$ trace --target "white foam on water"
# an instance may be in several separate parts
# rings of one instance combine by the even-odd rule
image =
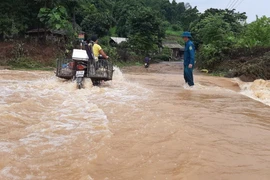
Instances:
[[[247,83],[240,81],[242,80],[236,79],[235,80],[239,85],[241,89],[241,94],[246,96],[250,98],[263,103],[269,106],[270,106],[270,81],[259,79],[254,81],[254,82]]]
[[[7,166],[5,167],[1,170],[0,175],[3,174],[5,174],[5,178],[11,179],[14,180],[18,180],[22,179],[18,176],[13,175],[10,171],[14,168],[11,168],[13,167]]]
[[[13,149],[17,147],[14,143],[8,142],[1,142],[0,145],[0,152],[6,152],[10,153],[12,150]]]
[[[211,85],[213,86],[206,85],[208,86],[204,85],[200,84],[201,83],[197,83],[193,86],[189,86],[186,82],[183,86],[184,89],[194,91],[204,91],[219,92],[219,91],[231,93],[235,91],[232,91],[232,90],[217,86]]]
[[[115,66],[114,66],[113,70],[114,68],[113,79],[115,81],[119,81],[117,82],[121,81],[125,81],[126,80],[122,72],[119,67]]]
[[[17,162],[12,167],[6,166],[0,173],[0,177],[4,179],[19,179],[20,175],[20,167],[16,165],[23,163],[30,170],[33,166],[37,169],[52,167],[69,157],[60,158],[56,161],[46,162],[41,164],[34,160],[37,153],[45,162],[47,156],[51,154],[58,154],[60,149],[62,153],[72,156],[70,147],[82,143],[81,154],[88,161],[96,157],[94,150],[99,148],[103,143],[103,141],[94,142],[94,137],[105,138],[110,137],[111,133],[108,125],[110,121],[107,116],[104,110],[109,109],[116,104],[124,104],[147,98],[145,95],[148,90],[143,88],[138,84],[126,81],[122,73],[119,68],[115,67],[113,81],[106,82],[99,87],[93,87],[90,79],[85,79],[85,89],[77,89],[75,82],[63,80],[47,73],[39,74],[37,79],[27,78],[32,76],[36,76],[37,72],[11,71],[0,71],[0,75],[8,73],[10,78],[14,75],[18,76],[22,75],[23,79],[1,79],[0,77],[0,112],[1,126],[5,129],[12,129],[13,132],[3,131],[6,135],[3,135],[4,139],[0,139],[0,153],[12,160]],[[31,174],[24,178],[29,179],[42,179],[43,175],[35,176]],[[18,156],[16,151],[25,149],[24,155]],[[89,175],[87,179],[92,179]]]

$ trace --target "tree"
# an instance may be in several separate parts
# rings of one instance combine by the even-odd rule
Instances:
[[[35,2],[31,1],[23,0],[15,0],[11,1],[7,0],[2,0],[0,4],[0,39],[12,38],[16,36],[24,34],[24,33],[28,28],[34,26],[32,25],[36,24],[37,20],[36,16],[39,10]]]
[[[242,35],[240,44],[245,47],[249,47],[260,46],[270,46],[270,18],[265,16],[258,18],[258,15],[256,21],[253,22],[247,25],[245,32]]]
[[[104,37],[102,36],[108,35],[109,30],[112,24],[113,20],[108,13],[100,13],[96,11],[89,14],[84,18],[81,24],[82,30],[86,32],[89,35],[97,34],[99,37]]]
[[[133,16],[134,16],[134,13],[138,11],[136,10],[143,8],[144,6],[143,2],[139,0],[140,1],[135,1],[123,0],[121,1],[117,1],[114,8],[113,13],[114,18],[115,16],[116,25],[117,25],[116,29],[116,33],[121,37],[127,37],[130,33],[129,19]]]
[[[209,8],[211,9],[208,9],[198,18],[199,20],[200,21],[207,17],[212,15],[213,16],[217,16],[222,15],[223,20],[228,23],[229,23],[231,27],[231,31],[237,34],[242,32],[243,28],[242,22],[245,22],[247,18],[246,13],[236,13],[235,10],[221,9]]]
[[[161,24],[161,20],[157,18],[156,13],[154,12],[149,8],[143,8],[138,11],[133,13],[135,14],[129,19],[130,34],[129,37],[129,41],[131,45],[132,45],[134,49],[138,49],[141,53],[147,53],[157,48],[160,42],[160,41],[164,34],[164,30],[162,28]]]
[[[231,30],[231,28],[230,24],[225,21],[224,20],[222,15],[217,16],[211,15],[209,15],[209,16],[205,18],[197,24],[198,29],[196,29],[197,35],[204,44],[209,44],[211,43],[217,45],[217,46],[222,45],[222,42]]]
[[[196,39],[200,41],[198,56],[197,65],[201,68],[207,68],[211,69],[222,60],[224,56],[224,52],[228,50],[227,49],[232,47],[231,39],[227,38],[231,36],[231,25],[224,20],[224,15],[214,15],[210,14],[207,16],[197,23],[195,27],[193,27],[192,31],[197,33],[196,34]]]
[[[230,28],[229,29],[227,28],[223,29],[227,31],[228,36],[234,36],[232,37],[238,36],[243,32],[244,28],[242,22],[246,20],[247,17],[246,17],[245,13],[236,13],[235,10],[231,10],[225,9],[227,10],[217,9],[212,8],[207,10],[202,14],[195,20],[190,24],[190,28],[189,28],[193,35],[193,39],[195,43],[196,47],[197,47],[202,44],[203,44],[207,43],[203,41],[207,40],[205,39],[203,40],[201,36],[202,32],[202,30],[201,29],[205,27],[208,23],[212,24],[209,20],[209,16],[212,20],[216,15],[221,23],[221,18],[223,23],[222,24],[226,23],[226,28],[229,24]],[[219,26],[213,26],[219,29],[217,30],[219,31],[223,30],[218,27]],[[222,37],[223,36],[222,34],[224,33],[221,33]]]
[[[189,4],[186,7],[186,9],[182,15],[181,15],[180,19],[181,25],[184,31],[189,31],[190,29],[190,25],[199,18],[199,12],[197,8],[197,7],[192,8]]]
[[[46,26],[47,27],[51,29],[70,29],[71,25],[68,19],[68,15],[66,10],[65,7],[61,6],[57,6],[52,9],[46,8],[41,8],[39,14],[38,13],[38,18],[39,18],[41,22],[43,22]]]

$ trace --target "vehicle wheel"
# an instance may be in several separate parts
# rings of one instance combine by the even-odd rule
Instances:
[[[77,78],[77,88],[79,89],[83,88],[83,78]]]
[[[93,86],[99,86],[100,85],[100,81],[96,80],[94,81],[93,82]]]
[[[78,85],[78,89],[81,89],[82,88],[82,84],[80,82]]]

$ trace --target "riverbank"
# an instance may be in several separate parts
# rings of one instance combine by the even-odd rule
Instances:
[[[270,55],[269,48],[267,49],[261,49],[262,52],[258,51],[248,54],[241,54],[237,56],[235,54],[235,58],[224,60],[213,69],[213,72],[217,74],[222,74],[226,77],[232,78],[237,77],[241,79],[242,81],[247,82],[252,82],[258,79],[270,80]]]

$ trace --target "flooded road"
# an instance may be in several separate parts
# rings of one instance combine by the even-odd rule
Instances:
[[[216,179],[221,180],[236,179],[251,180],[255,179],[266,180],[270,179],[270,85],[269,81],[258,80],[252,83],[243,83],[238,80],[207,76],[199,74],[195,75],[196,88],[191,89],[185,86],[180,65],[171,63],[152,65],[148,71],[140,67],[124,68],[124,76],[117,68],[114,77],[114,81],[106,83],[100,87],[92,87],[90,82],[86,81],[86,88],[78,91],[74,83],[57,79],[52,72],[22,71],[0,70],[0,179],[8,180],[19,179],[30,179],[37,180],[41,179],[100,180],[153,180],[203,180]]]

